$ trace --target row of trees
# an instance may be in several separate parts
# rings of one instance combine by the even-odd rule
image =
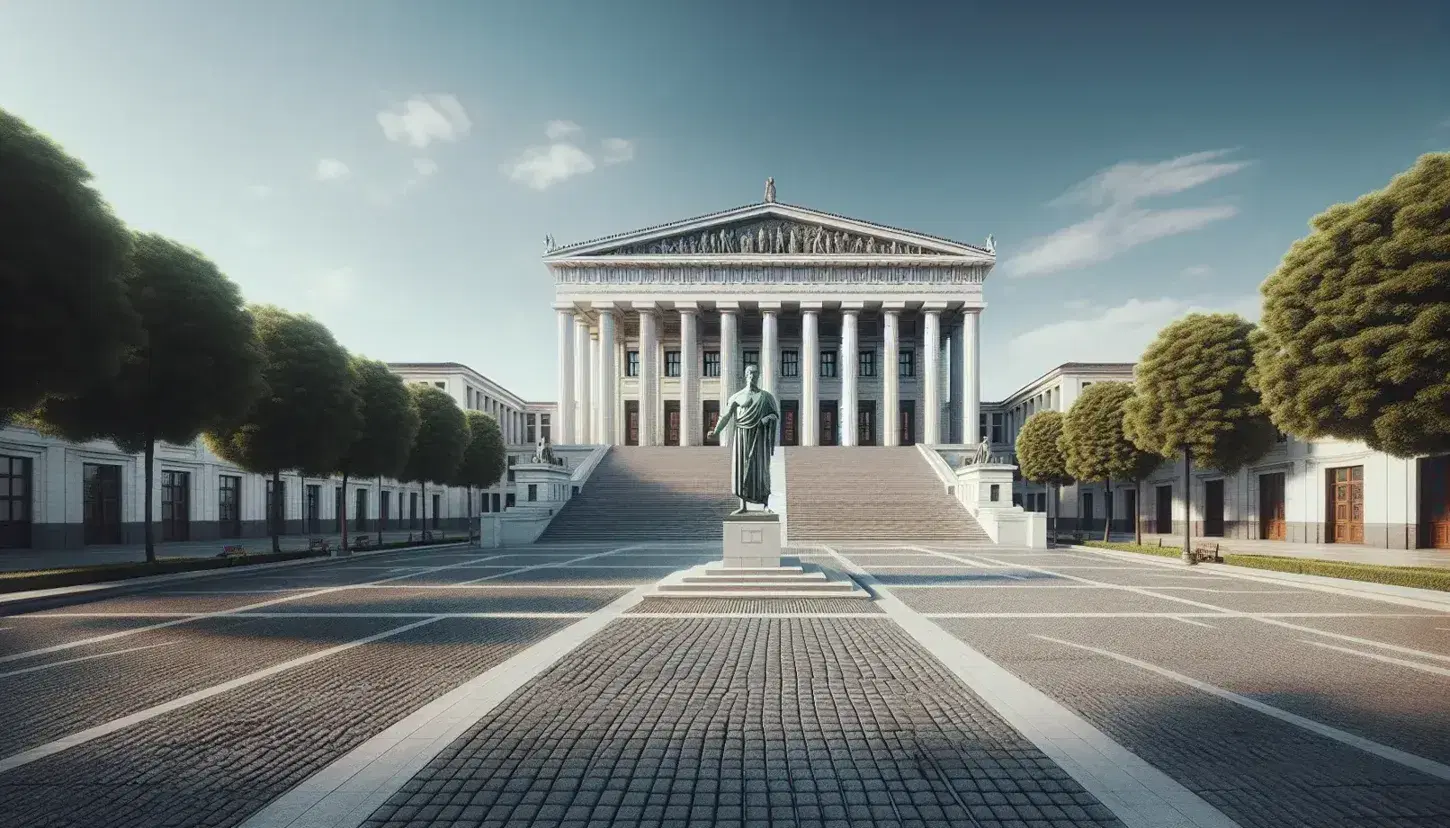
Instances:
[[[1055,489],[1075,481],[1134,480],[1136,486],[1163,461],[1183,459],[1184,491],[1189,491],[1193,464],[1232,474],[1269,452],[1279,431],[1305,439],[1333,438],[1360,442],[1400,458],[1450,452],[1450,153],[1427,154],[1383,189],[1315,216],[1311,234],[1293,245],[1277,270],[1260,286],[1264,301],[1261,325],[1256,326],[1233,314],[1192,314],[1165,327],[1140,358],[1133,383],[1098,383],[1087,388],[1066,414],[1048,411],[1033,415],[1019,432],[1016,448],[1022,476]],[[1183,560],[1191,562],[1191,522],[1185,521]]]
[[[426,385],[408,386],[383,363],[349,354],[318,320],[268,305],[246,306],[238,288],[203,254],[158,235],[131,232],[117,219],[91,185],[86,167],[16,117],[0,111],[0,294],[8,298],[0,310],[0,427],[13,418],[67,440],[108,439],[145,457],[145,543],[148,562],[155,559],[152,521],[155,442],[188,443],[202,436],[214,453],[248,471],[269,475],[277,491],[285,469],[316,477],[369,478],[422,482],[426,526],[427,483],[468,487],[493,485],[505,471],[505,449],[499,424],[483,412],[463,412],[445,391]],[[280,551],[282,497],[277,497],[270,518],[273,551]],[[346,548],[346,496],[341,517]]]

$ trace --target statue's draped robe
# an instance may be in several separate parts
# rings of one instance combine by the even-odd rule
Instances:
[[[732,494],[750,503],[767,504],[770,493],[770,462],[775,446],[780,411],[773,395],[762,390],[752,391],[746,387],[732,395],[728,401],[727,412],[733,408],[732,467]]]

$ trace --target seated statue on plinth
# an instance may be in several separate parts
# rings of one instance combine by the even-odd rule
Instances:
[[[551,445],[546,438],[541,435],[537,445],[536,451],[531,462],[553,465],[555,461]]]
[[[729,398],[712,434],[717,439],[727,426],[733,426],[732,447],[732,493],[740,499],[740,507],[734,514],[746,513],[748,503],[767,504],[770,496],[770,463],[775,447],[780,410],[776,397],[758,386],[759,371],[756,365],[748,365],[745,369],[745,387]]]

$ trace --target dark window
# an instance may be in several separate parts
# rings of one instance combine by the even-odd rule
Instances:
[[[285,530],[285,481],[280,482],[280,491],[276,490],[275,482],[269,479],[266,484],[266,519],[269,533],[274,531],[278,534],[282,534]]]
[[[719,377],[721,370],[721,357],[719,351],[705,351],[703,355],[703,377]]]
[[[481,497],[481,513],[490,513],[490,497],[488,493],[483,493]],[[492,496],[497,498],[497,495]]]
[[[385,490],[380,492],[379,521],[379,530],[388,528],[388,522],[390,518],[391,506],[391,492]]]
[[[820,376],[824,378],[833,378],[837,376],[836,351],[822,351],[820,354],[821,361],[820,368]]]
[[[991,443],[1000,443],[1004,442],[1004,431],[1003,414],[1000,412],[994,412],[991,416]]]
[[[219,478],[219,530],[223,538],[235,538],[241,536],[241,509],[240,488],[241,480],[240,476],[222,475]]]
[[[758,350],[745,350],[743,353],[742,367],[754,365],[758,368],[760,361]]]
[[[626,352],[625,371],[625,376],[630,377],[638,377],[640,374],[640,367],[639,352],[632,350]]]
[[[1000,499],[1000,484],[991,484],[990,487],[989,497],[991,502],[998,502]]]
[[[864,377],[874,377],[876,374],[875,350],[861,350],[858,355],[858,360],[859,376]]]
[[[505,499],[505,507],[510,508],[516,506],[516,497],[514,492],[507,492]]]
[[[982,413],[979,417],[979,423],[978,440],[986,439],[989,433],[989,419],[988,414]],[[993,442],[998,442],[994,440]]]
[[[415,529],[419,528],[419,516],[418,512],[419,502],[419,493],[415,492],[409,492],[409,518],[408,529]]]
[[[32,463],[31,458],[0,455],[0,548],[27,548],[31,547],[32,504],[31,483]]]
[[[795,377],[799,376],[799,352],[795,350],[781,350],[781,377]]]
[[[551,416],[547,414],[540,415],[540,438],[547,442],[552,442],[551,437]]]
[[[84,543],[89,544],[121,544],[120,491],[120,467],[115,465],[84,464],[83,477]]]
[[[184,541],[189,539],[189,504],[190,482],[189,473],[177,471],[162,471],[162,541]]]
[[[526,416],[525,443],[532,445],[537,443],[537,415],[530,414]]]
[[[528,484],[527,491],[527,500],[532,502],[537,500],[537,484]]]
[[[438,530],[440,518],[439,514],[440,510],[440,495],[435,494],[431,496],[431,505],[432,509],[431,520],[431,527]]]
[[[360,531],[365,531],[367,528],[367,498],[368,490],[359,488],[355,491],[355,508],[354,529]]]
[[[320,531],[320,486],[308,486],[307,496],[309,500],[307,506],[306,520],[307,532],[312,533]],[[345,508],[344,491],[341,486],[334,486],[334,509],[333,532],[341,533],[343,526],[342,520]],[[318,489],[318,494],[314,497],[313,489]]]
[[[915,377],[915,354],[913,350],[901,350],[899,354],[900,377]]]
[[[665,351],[665,377],[677,377],[681,376],[681,351]]]

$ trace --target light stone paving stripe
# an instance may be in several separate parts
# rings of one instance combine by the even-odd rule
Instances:
[[[582,561],[591,560],[624,551],[639,548],[639,545],[629,545],[605,551],[573,558],[564,561],[536,564],[508,571],[461,582],[465,586],[481,583],[508,576],[541,569],[562,568]]]
[[[961,555],[952,555],[957,560],[963,562],[975,567],[982,568],[996,568],[990,564]],[[905,548],[931,555],[937,554],[923,547],[917,546],[909,546]]]
[[[189,616],[133,629],[125,630],[0,657],[1,664],[128,636],[189,623],[200,619],[229,616],[286,602],[346,590],[351,586],[336,586],[296,593],[241,607]],[[437,572],[495,558],[501,555],[496,554],[477,559],[429,568],[426,572]],[[374,584],[381,584],[404,577],[411,577],[415,572],[406,575],[370,582]]]
[[[37,672],[56,667],[145,650],[182,643],[178,641],[169,641],[156,644],[134,647],[43,664],[0,673],[0,679]]]
[[[353,750],[251,816],[240,828],[356,828],[440,753],[495,708],[646,597],[652,586],[637,588],[594,613],[530,647],[425,706]]]
[[[0,760],[0,774],[159,716],[267,678],[288,670],[318,661],[348,650],[409,631],[442,620],[436,617],[428,618],[273,665],[262,670],[151,707],[91,728],[86,729]]]
[[[1450,781],[1450,766],[1373,741],[1269,705],[1259,701],[1150,663],[1112,651],[1033,633],[1036,638],[1104,656],[1142,669],[1317,734],[1437,778]]]
[[[841,564],[875,592],[886,614],[931,653],[1010,724],[1131,828],[1239,828],[1238,824],[1197,795],[1104,734],[1081,717],[905,605],[875,579],[840,553],[834,553]]]
[[[1352,649],[1315,641],[1300,639],[1301,643],[1306,643],[1314,646],[1392,665],[1401,666],[1436,675],[1450,677],[1450,669],[1420,663]]]

